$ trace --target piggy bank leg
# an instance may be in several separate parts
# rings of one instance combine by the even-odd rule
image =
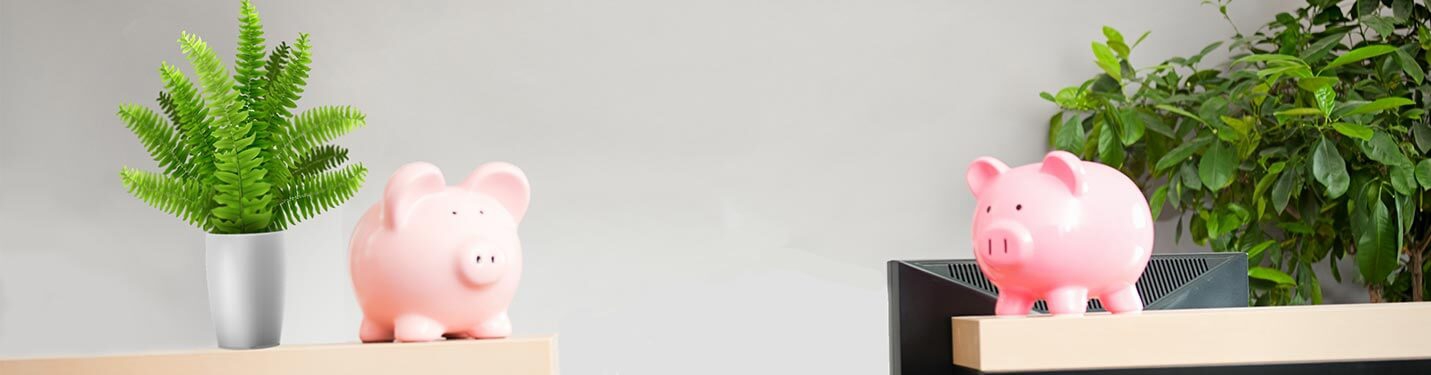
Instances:
[[[1106,310],[1112,313],[1121,313],[1138,312],[1143,310],[1142,302],[1134,286],[1130,285],[1111,293],[1108,293],[1100,297],[1101,302]]]
[[[495,317],[479,325],[467,333],[469,337],[481,339],[486,338],[504,338],[510,336],[512,331],[510,320],[506,312],[503,312]]]
[[[420,315],[405,315],[396,319],[395,324],[395,337],[397,341],[404,342],[418,342],[433,341],[443,337],[445,329],[442,325],[431,319]]]
[[[1025,316],[1029,314],[1035,301],[1032,297],[1026,294],[1008,291],[1000,293],[997,299],[995,309],[995,314],[1003,316]]]
[[[1056,289],[1048,293],[1045,299],[1050,313],[1054,315],[1083,315],[1086,311],[1088,300],[1088,292],[1086,288],[1074,287],[1065,287]]]
[[[394,334],[392,328],[379,325],[365,317],[361,323],[359,335],[362,342],[390,342],[394,340]]]

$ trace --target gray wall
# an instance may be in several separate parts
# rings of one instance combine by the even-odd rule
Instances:
[[[522,228],[528,260],[524,283],[512,311],[518,335],[560,333],[561,368],[573,374],[758,373],[878,373],[886,370],[886,306],[883,265],[888,259],[965,257],[971,204],[962,176],[965,163],[979,155],[996,155],[1014,165],[1036,161],[1044,150],[1046,118],[1054,109],[1035,94],[1078,82],[1096,72],[1088,46],[1108,23],[1131,35],[1154,31],[1134,60],[1146,66],[1232,34],[1214,8],[1194,1],[1002,2],[904,0],[770,1],[567,0],[287,2],[258,1],[271,42],[310,32],[316,45],[314,71],[302,106],[351,103],[368,113],[369,126],[339,140],[373,171],[367,186],[347,205],[292,229],[285,343],[353,342],[359,318],[347,277],[347,237],[361,212],[379,197],[385,177],[406,161],[427,160],[460,177],[482,161],[508,160],[524,168],[533,182],[534,202]],[[121,165],[154,168],[146,154],[113,113],[120,102],[154,105],[161,59],[188,68],[175,42],[181,29],[199,33],[229,59],[236,38],[236,1],[0,1],[0,357],[124,352],[212,347],[199,231],[126,195],[116,176]],[[1250,31],[1292,2],[1234,3],[1234,19]]]

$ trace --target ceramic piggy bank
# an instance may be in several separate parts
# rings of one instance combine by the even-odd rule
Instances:
[[[982,157],[972,162],[967,173],[967,182],[977,202],[972,231],[976,262],[988,279],[1000,289],[995,314],[1000,315],[1027,315],[1037,299],[1045,299],[1050,313],[1057,315],[1079,315],[1084,313],[1089,298],[1099,298],[1105,309],[1114,313],[1142,311],[1143,306],[1134,285],[1149,261],[1154,232],[1148,204],[1138,187],[1120,171],[1101,164],[1082,161],[1068,152],[1055,151],[1047,154],[1041,163],[1011,168],[994,158]]]
[[[428,341],[444,338],[500,338],[510,335],[512,328],[506,312],[516,290],[522,269],[522,253],[517,230],[529,204],[529,184],[523,172],[511,164],[495,162],[481,165],[458,185],[448,186],[441,171],[431,164],[419,162],[402,166],[388,181],[381,202],[372,206],[360,220],[350,243],[350,263],[353,285],[364,316],[358,335],[363,342],[404,341]]]

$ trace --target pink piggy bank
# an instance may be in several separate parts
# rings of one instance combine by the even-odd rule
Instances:
[[[527,179],[520,169],[510,164],[497,162],[482,164],[457,186],[448,186],[441,171],[430,163],[416,162],[401,167],[389,180],[381,202],[373,205],[360,220],[350,243],[350,263],[353,285],[364,316],[359,333],[362,342],[430,341],[442,338],[500,338],[509,336],[512,330],[507,310],[517,288],[522,268],[522,254],[517,229],[528,207],[530,193]]]
[[[976,262],[988,279],[1000,289],[995,311],[999,315],[1027,315],[1037,299],[1045,299],[1050,313],[1057,315],[1082,315],[1090,297],[1099,299],[1106,310],[1117,313],[1142,311],[1143,306],[1134,285],[1149,261],[1154,234],[1148,203],[1137,186],[1121,172],[1102,164],[1082,161],[1070,153],[1056,150],[1047,154],[1041,163],[1011,168],[995,158],[983,157],[972,162],[967,173],[968,184],[977,201],[972,233]]]

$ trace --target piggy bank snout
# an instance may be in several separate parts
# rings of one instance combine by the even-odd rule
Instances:
[[[1026,228],[1016,223],[1003,222],[994,224],[982,231],[976,241],[976,253],[985,259],[988,264],[995,266],[1011,266],[1020,264],[1032,256],[1034,250],[1032,235]]]
[[[462,278],[469,284],[473,286],[482,286],[495,283],[503,278],[515,260],[499,247],[486,243],[479,242],[460,246],[457,252],[459,255],[457,260]]]

